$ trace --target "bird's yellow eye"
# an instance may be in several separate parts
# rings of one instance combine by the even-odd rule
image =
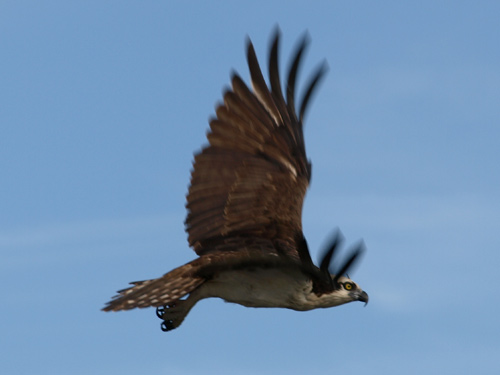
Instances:
[[[353,284],[349,282],[345,282],[344,284],[344,288],[347,290],[352,290],[354,288]]]

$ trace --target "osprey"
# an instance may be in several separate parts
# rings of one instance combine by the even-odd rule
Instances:
[[[311,165],[306,156],[303,131],[304,114],[313,92],[326,70],[325,62],[316,71],[306,89],[297,114],[295,103],[295,88],[296,76],[308,39],[304,37],[296,50],[287,78],[285,96],[282,90],[278,68],[279,30],[273,38],[269,62],[269,88],[264,79],[251,41],[247,41],[247,56],[253,92],[237,74],[232,73],[232,87],[224,93],[224,103],[216,107],[216,116],[210,121],[209,144],[195,155],[187,199],[187,217],[185,221],[189,244],[199,257],[155,279],[130,283],[132,287],[120,291],[102,310],[107,311],[128,310],[134,308],[157,307],[157,316],[162,319],[162,331],[169,331],[178,327],[195,304],[201,299],[215,297],[249,307],[281,307],[300,311],[337,306],[353,301],[368,302],[368,295],[355,282],[344,276],[364,248],[362,244],[357,245],[347,260],[337,267],[331,266],[335,250],[339,248],[341,240],[338,233],[324,252],[318,268],[313,263],[302,231],[301,216],[304,197],[311,179]]]

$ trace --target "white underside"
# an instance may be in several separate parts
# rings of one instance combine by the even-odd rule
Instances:
[[[277,307],[303,311],[312,309],[339,305],[349,301],[330,295],[318,296],[312,292],[312,282],[302,273],[288,270],[272,269],[257,269],[253,270],[241,270],[224,272],[201,286],[197,299],[212,297],[219,297],[228,302],[236,303],[248,307]]]

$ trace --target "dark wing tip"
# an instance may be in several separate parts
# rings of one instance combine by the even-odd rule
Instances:
[[[318,84],[325,75],[329,68],[325,59],[317,69],[314,74],[310,82],[302,100],[299,112],[299,121],[302,123],[307,106],[314,91],[318,86]]]
[[[320,269],[324,272],[329,272],[329,268],[333,258],[336,251],[340,246],[344,238],[341,232],[337,229],[331,237],[331,239],[327,242],[331,244],[327,248],[326,246],[321,258],[320,265]]]
[[[259,66],[255,50],[252,42],[249,36],[247,36],[246,39],[247,48],[246,50],[247,54],[247,58],[248,64],[251,68],[256,65]]]
[[[288,75],[287,80],[287,90],[286,88],[287,103],[290,113],[295,113],[295,89],[297,73],[301,62],[301,58],[306,48],[310,42],[310,37],[308,32],[306,31],[300,40],[297,47]]]
[[[363,241],[361,240],[358,244],[353,247],[355,248],[351,251],[351,255],[344,264],[335,275],[334,283],[337,283],[338,279],[343,275],[347,273],[350,268],[355,264],[355,262],[359,260],[361,256],[364,252],[366,248],[366,247]]]
[[[283,96],[281,86],[279,71],[279,44],[281,33],[278,27],[274,32],[271,45],[269,59],[269,74],[271,86],[272,93],[278,98],[282,100]]]

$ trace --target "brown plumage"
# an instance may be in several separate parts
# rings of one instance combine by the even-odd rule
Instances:
[[[157,279],[133,283],[132,287],[121,291],[102,310],[113,311],[152,306],[159,307],[157,313],[164,321],[163,330],[176,329],[199,298],[220,297],[228,301],[256,307],[284,307],[299,310],[332,306],[356,300],[368,301],[368,297],[356,284],[346,278],[329,274],[328,267],[336,245],[327,251],[320,269],[313,264],[302,231],[301,217],[303,202],[311,178],[311,166],[306,156],[302,122],[310,97],[326,70],[325,63],[317,70],[306,89],[297,114],[295,108],[295,82],[302,55],[307,44],[307,37],[302,40],[293,59],[286,85],[286,99],[282,92],[278,64],[279,32],[275,32],[269,62],[270,89],[263,78],[252,43],[248,41],[247,56],[253,90],[249,89],[237,73],[232,76],[232,88],[225,91],[223,103],[216,108],[216,117],[210,121],[209,145],[195,155],[187,201],[186,229],[188,233],[188,241],[199,257]],[[359,248],[341,270],[343,274],[359,254]],[[353,286],[342,294],[344,284]],[[189,294],[189,299],[180,299]]]

